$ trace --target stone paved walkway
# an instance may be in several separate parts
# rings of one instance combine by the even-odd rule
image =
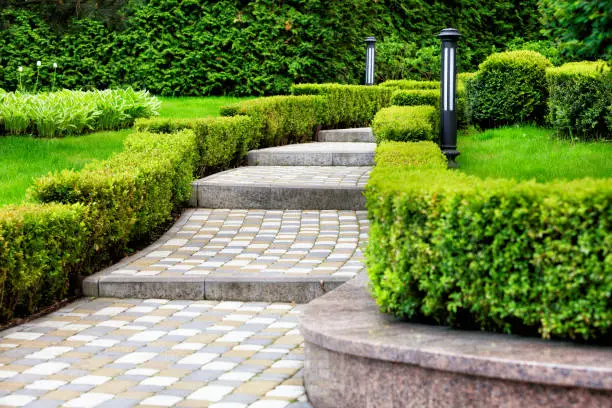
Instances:
[[[302,338],[296,328],[299,307],[286,304],[196,301],[139,300],[99,298],[93,300],[83,299],[47,316],[0,333],[0,406],[51,407],[88,407],[117,408],[139,406],[163,406],[229,408],[307,408],[301,373],[303,362]]]
[[[287,275],[300,276],[308,275],[320,277],[324,276],[353,277],[364,268],[362,247],[367,239],[368,228],[367,213],[363,211],[330,211],[196,209],[173,236],[150,252],[144,252],[141,258],[110,272],[115,275],[172,277],[182,275],[208,275],[233,276],[242,275],[262,279]]]

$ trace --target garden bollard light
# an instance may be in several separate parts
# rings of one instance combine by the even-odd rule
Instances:
[[[367,45],[366,52],[366,64],[365,81],[365,85],[374,85],[375,58],[375,45],[376,41],[375,37],[367,37],[365,41]]]
[[[438,36],[442,40],[441,51],[441,68],[440,123],[440,146],[442,151],[448,159],[448,167],[453,168],[459,167],[454,159],[461,153],[456,150],[457,136],[456,93],[456,54],[457,42],[461,35],[455,28],[447,28],[442,30]]]

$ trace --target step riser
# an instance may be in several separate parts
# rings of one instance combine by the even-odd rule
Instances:
[[[337,142],[341,143],[354,142],[361,142],[372,143],[376,141],[370,129],[362,131],[353,131],[349,132],[345,131],[322,131],[318,133],[317,140],[319,142]]]
[[[298,280],[287,278],[279,280],[253,280],[229,278],[200,278],[184,280],[174,280],[166,282],[139,281],[127,279],[113,278],[103,278],[100,282],[84,284],[83,288],[84,296],[122,298],[188,300],[245,301],[283,302],[307,303],[343,284],[347,279],[336,279],[326,280],[310,279]]]
[[[314,152],[306,154],[302,153],[284,153],[270,152],[254,151],[248,153],[248,165],[251,166],[343,166],[374,166],[374,152],[360,153],[344,153],[338,152],[334,153],[320,152]]]
[[[227,186],[215,184],[211,185],[193,184],[190,206],[194,208],[217,208],[240,209],[244,208],[259,209],[286,209],[297,210],[301,209],[316,210],[365,210],[365,199],[362,188],[352,187],[322,188],[315,186],[304,186],[300,187],[280,186],[271,187],[257,186]]]

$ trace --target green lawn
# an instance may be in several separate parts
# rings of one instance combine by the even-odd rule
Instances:
[[[612,143],[600,142],[575,142],[555,137],[553,130],[529,126],[494,129],[468,135],[458,135],[458,149],[461,153],[457,160],[461,171],[484,178],[514,178],[520,180],[534,179],[541,182],[557,179],[575,179],[587,177],[601,178],[612,177]]]
[[[86,164],[96,159],[106,159],[114,152],[121,150],[124,140],[131,130],[127,129],[122,131],[112,132],[99,132],[84,136],[76,136],[54,139],[42,139],[27,137],[8,136],[0,138],[0,205],[21,203],[24,199],[26,191],[34,179],[51,171],[66,169],[80,169]]]
[[[193,118],[211,116],[220,116],[220,107],[229,104],[238,102],[247,98],[225,97],[182,97],[178,98],[172,97],[158,97],[162,101],[160,117],[177,118]]]
[[[0,137],[0,206],[8,204],[19,204],[25,200],[27,190],[35,179],[50,172],[66,169],[80,169],[86,164],[96,159],[101,160],[106,159],[113,153],[121,150],[125,137],[133,131],[128,129],[115,132],[100,132],[81,136],[69,137],[58,139],[40,139],[27,136],[19,137]],[[161,117],[189,118],[211,116],[218,116],[220,107],[227,104],[237,102],[241,98],[223,97],[187,97],[185,98],[161,98],[162,104],[160,113]]]

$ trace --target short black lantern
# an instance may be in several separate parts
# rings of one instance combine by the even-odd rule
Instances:
[[[365,85],[374,85],[375,58],[375,45],[376,41],[375,37],[367,37],[365,41],[367,45],[366,52],[366,64],[365,81]]]
[[[457,149],[457,127],[456,104],[456,56],[457,42],[461,35],[455,28],[447,28],[442,30],[438,36],[442,40],[441,51],[441,85],[440,108],[440,145],[442,151],[448,159],[448,166],[452,168],[459,167],[455,160],[460,153]]]

